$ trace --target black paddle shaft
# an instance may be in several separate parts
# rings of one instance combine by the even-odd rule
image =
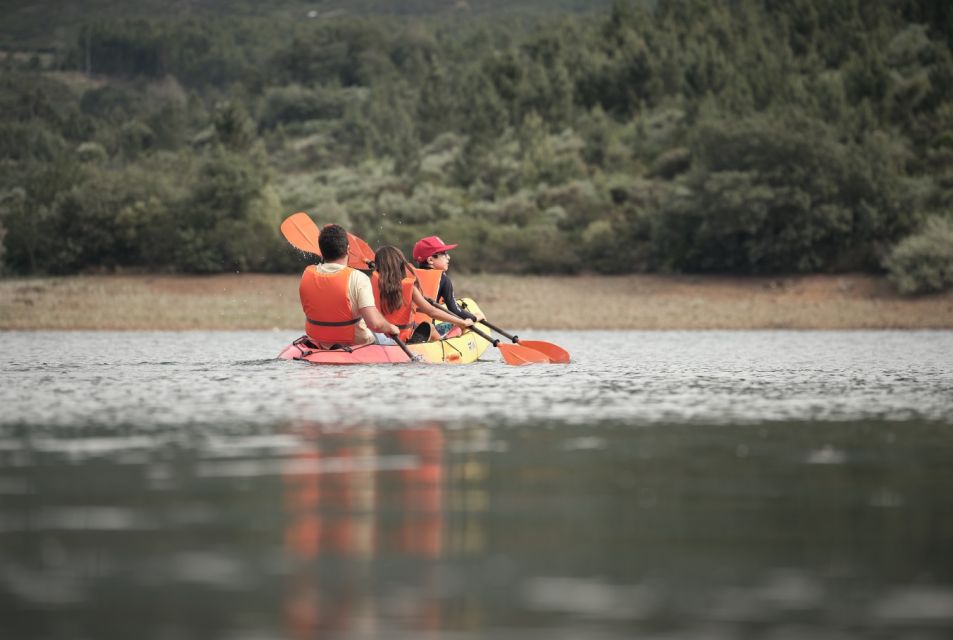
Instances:
[[[498,347],[500,342],[499,340],[493,338],[478,328],[474,325],[468,327],[468,329],[477,335],[486,340],[494,347]],[[449,313],[454,313],[446,307],[437,303],[434,299],[426,298],[425,299],[434,306]]]
[[[519,343],[519,339],[518,336],[509,333],[491,323],[484,318],[480,322],[494,331],[502,335],[514,343]],[[462,308],[466,310],[466,302],[462,303]]]
[[[474,325],[467,328],[477,335],[491,343],[495,347],[499,347],[500,340],[493,338],[478,328]]]
[[[397,334],[391,337],[396,343],[403,351],[407,355],[411,362],[418,362],[417,358],[415,358],[414,354],[410,351],[406,344]]]
[[[480,322],[487,326],[494,331],[502,335],[510,340],[514,343],[519,343],[519,337],[511,334],[496,326],[485,319]]]

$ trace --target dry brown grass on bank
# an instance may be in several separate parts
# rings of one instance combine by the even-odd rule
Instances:
[[[145,275],[141,276],[86,276],[57,278],[0,280],[0,329],[188,330],[193,329],[255,329],[288,328],[300,324],[296,277],[281,275],[222,275],[201,277]]]
[[[669,276],[621,276],[533,277],[454,274],[457,293],[475,298],[496,324],[506,328],[565,329],[886,329],[953,328],[953,292],[917,298],[901,298],[884,279],[867,276],[812,276],[779,279]],[[153,275],[131,276],[89,276],[58,278],[0,280],[0,329],[184,330],[189,329],[298,329],[302,327],[296,275],[262,275],[250,274],[197,277]]]
[[[953,292],[932,296],[909,298],[898,295],[886,279],[861,275],[839,276],[803,276],[786,278],[691,276],[587,276],[545,278],[539,277],[487,276],[461,277],[457,288],[478,300],[485,310],[507,317],[507,322],[516,327],[583,329],[824,329],[953,328]]]

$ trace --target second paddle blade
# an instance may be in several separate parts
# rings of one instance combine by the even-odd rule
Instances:
[[[348,266],[359,269],[367,270],[370,263],[374,260],[375,254],[372,248],[361,238],[349,232],[348,235],[349,242],[348,261]]]
[[[518,344],[530,348],[546,355],[552,363],[566,364],[569,363],[571,358],[569,352],[556,344],[544,341],[528,340],[524,340],[520,339]]]
[[[519,344],[499,344],[498,347],[506,363],[512,365],[521,365],[543,363],[550,363],[550,358],[543,353]]]

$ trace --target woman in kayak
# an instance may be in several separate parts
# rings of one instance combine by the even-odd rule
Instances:
[[[445,306],[453,315],[475,321],[484,320],[459,307],[454,294],[453,285],[447,273],[450,262],[449,250],[456,248],[459,244],[446,244],[437,236],[431,236],[420,239],[414,246],[413,256],[418,268],[418,279],[425,297]],[[451,329],[451,325],[443,324],[438,324],[437,329],[442,335]]]
[[[386,319],[399,327],[401,338],[412,342],[425,341],[432,339],[430,317],[463,328],[471,326],[474,322],[472,318],[458,316],[436,307],[427,300],[423,293],[415,271],[398,248],[388,245],[378,249],[375,255],[375,271],[372,275],[371,280],[376,306]],[[378,342],[386,345],[390,339],[385,336],[377,335]],[[428,329],[416,331],[418,325]]]

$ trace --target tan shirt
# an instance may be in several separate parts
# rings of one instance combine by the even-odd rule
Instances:
[[[353,270],[350,275],[348,284],[349,296],[352,308],[351,310],[354,317],[360,317],[359,309],[376,306],[370,280],[367,275],[357,270]],[[355,345],[369,344],[375,342],[374,336],[362,318],[355,326]],[[325,263],[315,266],[319,273],[331,274],[339,272],[345,265],[334,263]]]

